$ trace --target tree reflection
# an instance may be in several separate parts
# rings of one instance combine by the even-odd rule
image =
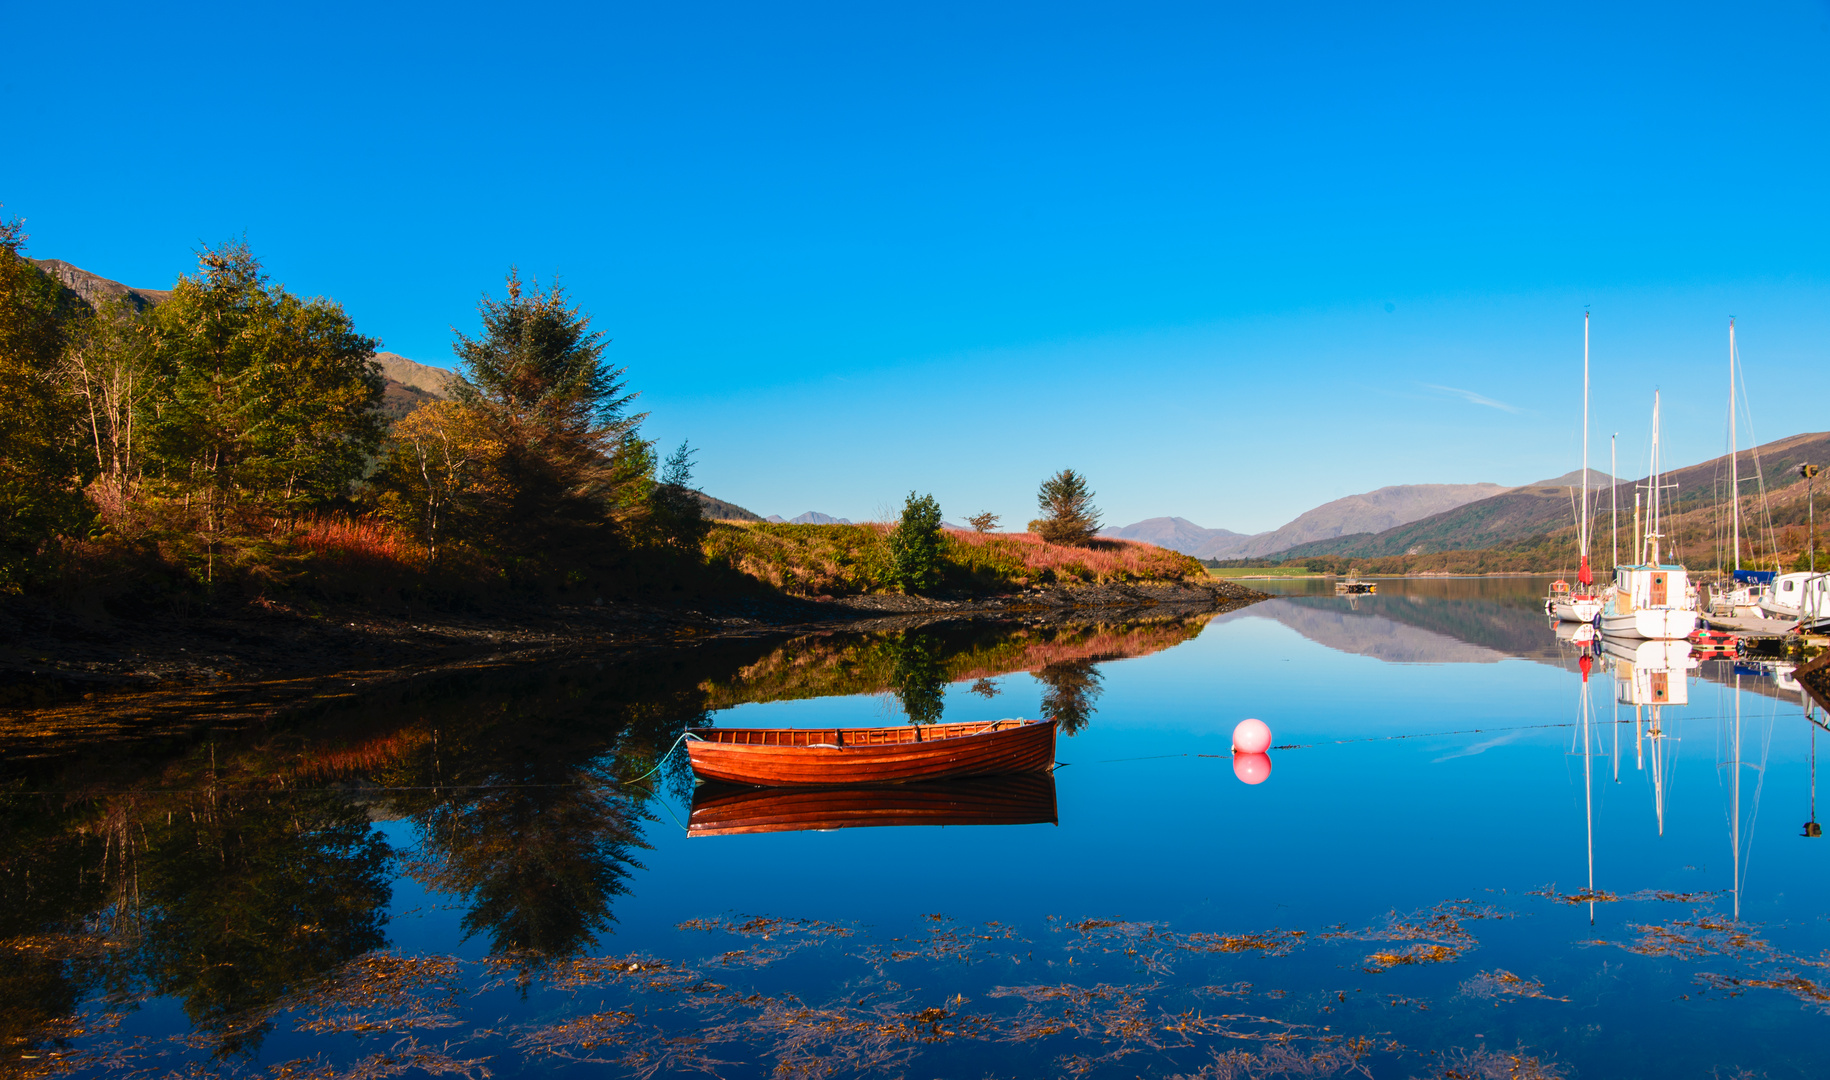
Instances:
[[[426,861],[418,874],[429,887],[466,897],[471,905],[462,922],[466,938],[487,932],[493,954],[522,956],[537,965],[579,954],[612,926],[612,899],[627,892],[630,870],[642,868],[632,855],[635,848],[647,846],[640,838],[641,823],[649,818],[637,798],[618,792],[616,780],[597,768],[547,768],[531,763],[519,768],[511,766],[488,777],[489,786],[461,791],[429,808],[417,818]]]
[[[892,636],[888,641],[894,655],[894,665],[890,679],[890,689],[900,702],[911,724],[934,724],[941,720],[944,709],[944,689],[948,676],[939,656],[939,642],[929,635],[918,632],[904,632]]]
[[[1102,678],[1093,659],[1075,659],[1048,664],[1036,671],[1034,676],[1046,686],[1040,704],[1044,715],[1058,721],[1061,731],[1071,736],[1084,728],[1096,711],[1095,703],[1103,692]]]
[[[290,793],[210,793],[141,819],[146,839],[140,878],[145,923],[140,961],[154,992],[178,996],[193,1024],[214,1034],[219,1054],[256,1048],[269,1027],[263,1011],[286,995],[384,943],[382,910],[391,894],[383,873],[389,852],[363,812],[337,793],[319,791]]]

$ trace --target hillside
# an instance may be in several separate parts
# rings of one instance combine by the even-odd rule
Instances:
[[[1324,556],[1371,558],[1528,545],[1546,536],[1573,532],[1576,500],[1569,485],[1580,480],[1580,471],[1554,481],[1524,486],[1393,528],[1298,545],[1271,554],[1271,558],[1296,559]],[[1722,456],[1666,473],[1665,483],[1676,485],[1671,528],[1672,541],[1695,547],[1707,543],[1717,511],[1728,495],[1729,458]],[[1790,436],[1741,453],[1744,495],[1752,506],[1760,485],[1753,481],[1756,457],[1769,495],[1774,496],[1776,524],[1784,524],[1781,508],[1789,507],[1800,478],[1791,470],[1801,462],[1830,465],[1830,432]],[[1629,534],[1635,481],[1619,485],[1623,537]],[[1599,484],[1591,494],[1598,513],[1606,518],[1609,497],[1605,474],[1594,474],[1590,482]],[[1609,531],[1605,522],[1597,528],[1598,537]]]
[[[449,370],[419,363],[394,353],[384,351],[375,354],[375,358],[381,369],[384,378],[400,384],[405,388],[416,391],[429,398],[440,399],[450,399],[452,395],[451,387],[458,377]]]
[[[169,290],[138,289],[92,273],[59,259],[29,259],[29,261],[71,290],[94,308],[115,300],[126,298],[136,310],[143,310],[166,299],[170,294]]]
[[[1099,532],[1102,537],[1139,541],[1202,558],[1220,557],[1209,552],[1229,552],[1239,544],[1251,539],[1250,534],[1241,534],[1223,529],[1207,529],[1180,517],[1157,517],[1120,527],[1109,527]]]
[[[748,522],[761,522],[764,518],[735,504],[695,491],[701,504],[702,510],[706,518],[717,521]]]
[[[1102,531],[1101,536],[1146,542],[1204,559],[1252,558],[1286,550],[1296,545],[1356,534],[1371,534],[1506,491],[1500,484],[1397,484],[1361,494],[1347,496],[1315,507],[1275,530],[1257,534],[1241,534],[1223,529],[1206,529],[1180,517],[1160,517]]]
[[[1347,496],[1316,507],[1274,531],[1249,538],[1224,557],[1253,557],[1281,551],[1303,544],[1328,541],[1345,535],[1378,533],[1506,492],[1504,486],[1488,483],[1471,484],[1422,484],[1389,486],[1363,494]]]

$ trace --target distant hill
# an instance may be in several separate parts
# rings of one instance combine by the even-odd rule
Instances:
[[[138,310],[144,310],[170,297],[170,290],[139,289],[97,275],[59,259],[30,259],[29,261],[64,285],[93,307],[98,307],[110,301],[125,298]]]
[[[1359,534],[1371,534],[1507,491],[1500,484],[1454,484],[1396,485],[1338,499],[1310,510],[1276,530],[1257,534],[1241,534],[1223,529],[1206,529],[1180,517],[1151,518],[1130,525],[1103,530],[1101,535],[1147,542],[1204,559],[1247,558],[1283,551],[1297,545]]]
[[[449,400],[453,396],[452,387],[457,377],[452,371],[420,363],[390,352],[377,352],[374,357],[380,366],[384,377],[432,398]]]
[[[1506,547],[1570,528],[1577,514],[1571,488],[1580,481],[1580,470],[1563,477],[1514,489],[1395,527],[1295,545],[1266,555],[1287,559],[1317,556],[1376,557]],[[1830,432],[1793,436],[1741,452],[1741,474],[1744,481],[1753,476],[1757,456],[1768,493],[1779,493],[1801,481],[1791,470],[1802,461],[1830,467]],[[1727,454],[1704,462],[1666,472],[1663,482],[1677,486],[1667,494],[1673,513],[1685,513],[1726,499],[1729,471]],[[1607,514],[1609,477],[1591,470],[1591,496],[1599,514]],[[1619,486],[1624,532],[1631,509],[1635,482],[1622,481]],[[1757,493],[1758,484],[1744,483],[1744,495]]]
[[[1347,496],[1311,509],[1277,530],[1249,538],[1224,557],[1239,558],[1265,555],[1308,543],[1332,540],[1347,535],[1379,532],[1504,493],[1509,489],[1492,483],[1470,484],[1426,484],[1387,486],[1364,494]]]
[[[708,495],[702,492],[695,492],[700,501],[705,517],[715,520],[749,522],[761,522],[763,518],[739,506]]]
[[[810,510],[792,519],[785,519],[777,515],[771,515],[762,520],[774,523],[809,524],[855,524],[848,519],[837,518],[815,511]]]
[[[1213,553],[1228,551],[1252,537],[1223,529],[1207,529],[1180,517],[1159,517],[1144,520],[1127,526],[1102,529],[1100,536],[1144,542],[1201,558],[1222,557]]]
[[[1582,481],[1582,469],[1575,469],[1561,476],[1539,481],[1523,486],[1532,487],[1549,487],[1554,486],[1579,487]],[[1605,489],[1611,479],[1607,473],[1592,468],[1588,471],[1590,489]]]

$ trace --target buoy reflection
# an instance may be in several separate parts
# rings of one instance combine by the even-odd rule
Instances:
[[[1235,753],[1233,760],[1234,773],[1240,781],[1249,785],[1257,785],[1268,779],[1271,774],[1272,766],[1269,755],[1265,753]]]

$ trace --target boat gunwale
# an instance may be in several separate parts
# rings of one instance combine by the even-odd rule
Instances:
[[[1055,723],[1048,719],[1003,718],[995,721],[973,721],[945,724],[862,727],[762,727],[730,728],[708,727],[688,729],[689,749],[696,743],[720,750],[866,750],[932,746],[997,735],[1008,735]],[[762,736],[754,741],[736,736]]]

